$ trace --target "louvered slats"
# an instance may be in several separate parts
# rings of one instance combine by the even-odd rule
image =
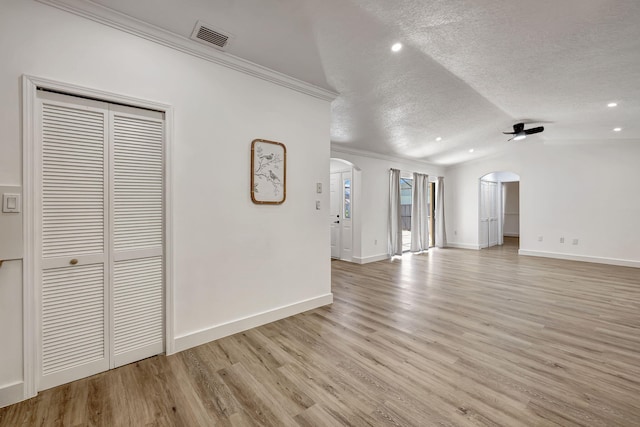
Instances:
[[[163,272],[162,257],[157,257],[120,261],[116,262],[114,268],[114,340],[115,354],[118,355],[154,343],[162,342],[163,338]]]
[[[132,117],[115,115],[114,120],[114,249],[118,251],[135,250],[162,247],[163,237],[163,154],[162,150],[163,134],[163,126],[161,122]]]
[[[105,357],[104,326],[104,268],[102,264],[50,269],[43,271],[42,288],[42,370],[44,375],[90,363]]]
[[[94,254],[104,252],[104,171],[105,114],[101,112],[76,109],[53,104],[43,104],[42,119],[42,253],[43,257],[71,256],[79,253]]]
[[[114,212],[113,243],[115,252],[132,258],[116,261],[114,265],[114,353],[118,361],[120,355],[134,354],[150,356],[156,354],[158,348],[162,348],[164,327],[163,322],[163,264],[162,255],[146,258],[136,258],[132,251],[158,249],[161,255],[163,245],[163,122],[115,114],[113,119],[114,125],[113,139],[114,161],[113,167],[114,185]],[[122,360],[131,360],[126,356]]]
[[[41,315],[42,337],[40,386],[44,389],[103,371],[107,369],[160,353],[164,349],[163,169],[164,121],[159,113],[49,93],[41,93],[41,123],[40,156],[42,164],[41,194],[42,270],[41,278],[42,296]]]
[[[115,114],[113,119],[114,179],[114,212],[113,245],[116,253],[149,249],[163,249],[163,122]],[[132,258],[114,262],[114,353],[116,357],[126,354],[144,354],[150,356],[157,353],[157,348],[162,348],[164,327],[163,322],[163,265],[162,256],[135,259],[133,254]],[[143,353],[135,350],[146,348]]]

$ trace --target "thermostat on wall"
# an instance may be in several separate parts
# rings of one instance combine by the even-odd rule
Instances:
[[[2,213],[19,213],[21,210],[21,198],[20,194],[4,193],[3,196]]]

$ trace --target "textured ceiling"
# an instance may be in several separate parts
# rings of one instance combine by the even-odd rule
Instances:
[[[550,143],[606,143],[615,139],[640,144],[640,0],[434,0],[217,0],[93,0],[102,5],[188,38],[198,19],[234,34],[227,52],[341,94],[332,105],[332,145],[337,148],[361,150],[449,165],[494,153],[509,144]],[[507,142],[501,131],[507,131],[516,121],[543,122],[545,132],[519,142]],[[390,47],[397,40],[405,45],[399,53],[392,53]],[[611,100],[619,103],[617,108],[606,107]],[[613,127],[623,127],[622,132],[612,132]]]

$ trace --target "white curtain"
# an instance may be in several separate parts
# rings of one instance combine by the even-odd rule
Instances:
[[[435,219],[435,245],[439,248],[443,248],[447,245],[445,225],[444,200],[444,177],[438,177],[436,183]]]
[[[402,255],[402,235],[401,212],[400,185],[400,170],[395,169],[391,169],[389,176],[389,188],[388,239],[388,254],[391,256],[398,255]]]
[[[429,246],[428,221],[428,192],[429,188],[428,175],[413,172],[412,212],[411,219],[411,252],[427,251]]]
[[[502,182],[498,182],[499,188],[498,192],[500,201],[499,202],[499,211],[500,215],[498,235],[498,244],[503,246],[504,242],[504,232],[505,216],[505,212],[507,192],[507,186]]]

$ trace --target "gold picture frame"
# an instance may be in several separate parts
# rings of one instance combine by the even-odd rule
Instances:
[[[284,203],[286,196],[286,147],[283,143],[260,139],[254,139],[251,145],[251,198],[254,204],[271,204],[276,205]]]

